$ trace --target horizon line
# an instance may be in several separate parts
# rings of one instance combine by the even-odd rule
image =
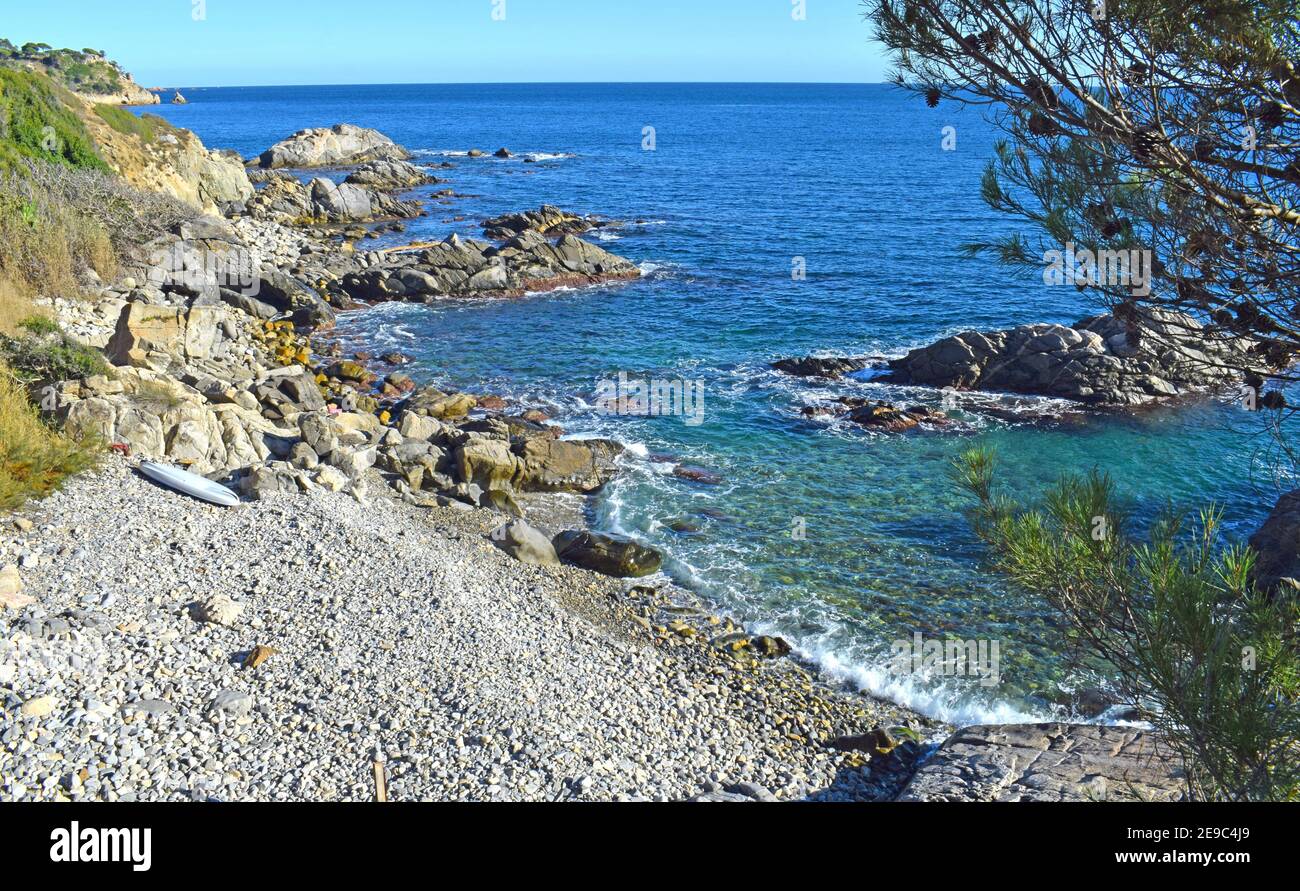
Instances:
[[[439,82],[406,81],[400,82],[306,83],[216,84],[197,84],[170,86],[148,86],[143,88],[150,91],[185,89],[222,89],[373,86],[380,87],[429,86],[758,86],[895,86],[890,81],[461,81]]]

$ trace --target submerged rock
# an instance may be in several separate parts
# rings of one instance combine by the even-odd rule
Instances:
[[[771,364],[773,368],[784,373],[801,377],[820,377],[834,379],[853,372],[863,370],[869,366],[869,360],[861,358],[833,357],[809,357],[783,359]]]

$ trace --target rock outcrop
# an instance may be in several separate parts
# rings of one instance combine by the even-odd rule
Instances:
[[[384,192],[349,181],[339,184],[325,177],[316,178],[306,185],[288,174],[274,176],[246,202],[246,211],[255,218],[292,224],[369,222],[384,219],[408,219],[417,217],[423,212],[418,202],[401,201]]]
[[[994,391],[1056,397],[1093,405],[1132,406],[1189,394],[1210,392],[1243,385],[1243,370],[1257,365],[1248,355],[1249,341],[1211,336],[1191,316],[1148,309],[1139,324],[1130,324],[1111,315],[1089,317],[1069,326],[1035,323],[997,332],[965,332],[917,350],[889,363],[891,382],[968,390]]]
[[[529,292],[639,277],[639,270],[633,263],[569,234],[552,244],[536,232],[527,231],[500,246],[453,236],[436,245],[418,252],[385,255],[384,262],[343,278],[342,287],[354,300],[370,302],[393,300],[424,302],[439,297],[487,296],[512,297]]]
[[[1181,770],[1171,751],[1153,734],[1125,727],[1055,724],[966,727],[953,735],[921,766],[897,800],[906,801],[1176,801],[1183,796],[1185,784]]]
[[[151,142],[136,134],[119,132],[86,105],[82,110],[82,116],[104,160],[126,181],[139,189],[166,194],[207,213],[217,213],[230,205],[238,205],[252,197],[254,190],[239,156],[233,153],[207,149],[196,135],[186,130],[162,126]]]
[[[439,182],[437,178],[409,162],[394,160],[376,160],[361,165],[351,172],[345,180],[345,183],[363,186],[374,190],[391,191],[414,188],[419,186]]]
[[[836,379],[853,372],[860,371],[868,367],[869,363],[867,359],[843,357],[823,357],[809,356],[801,358],[790,358],[777,361],[771,364],[775,370],[798,377],[810,377]]]
[[[407,151],[379,131],[348,124],[339,124],[329,128],[318,128],[302,130],[271,147],[256,160],[257,165],[265,169],[334,167],[360,164],[371,161],[407,161],[411,156]]]
[[[536,232],[548,238],[580,234],[595,229],[618,224],[590,216],[582,216],[564,211],[555,206],[543,205],[539,209],[509,214],[486,220],[482,224],[485,237],[497,241],[507,241],[527,231]]]

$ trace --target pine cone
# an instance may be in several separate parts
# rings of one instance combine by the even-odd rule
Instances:
[[[1049,118],[1037,112],[1033,112],[1028,121],[1028,129],[1031,134],[1041,137],[1049,137],[1055,135],[1057,131],[1055,123]]]
[[[937,107],[941,98],[941,91],[936,87],[930,87],[926,92],[926,103],[931,108]]]
[[[1050,110],[1058,108],[1059,101],[1055,91],[1047,84],[1036,77],[1028,81],[1025,86],[1025,94],[1029,99],[1037,104]]]
[[[1133,139],[1132,148],[1134,156],[1143,161],[1148,161],[1164,144],[1164,138],[1160,133],[1150,128],[1144,128],[1137,132]]]
[[[1255,116],[1261,125],[1269,129],[1274,129],[1282,126],[1285,120],[1285,114],[1280,104],[1274,101],[1269,101],[1260,106]]]

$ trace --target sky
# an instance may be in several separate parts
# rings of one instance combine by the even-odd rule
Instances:
[[[877,82],[885,79],[888,65],[862,16],[861,0],[363,0],[0,0],[0,35],[18,44],[33,41],[60,47],[103,49],[146,86],[219,86],[362,83],[763,81],[776,82]]]

